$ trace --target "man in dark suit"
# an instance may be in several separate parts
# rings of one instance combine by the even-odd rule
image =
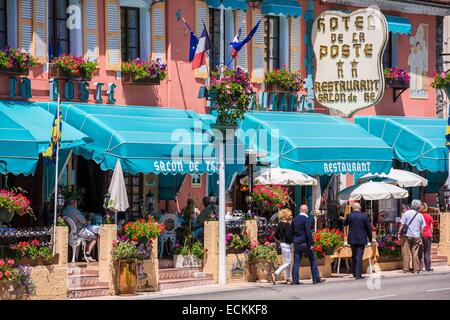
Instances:
[[[368,215],[362,212],[360,203],[355,202],[352,206],[353,211],[348,215],[344,222],[344,226],[349,226],[348,237],[348,243],[350,244],[352,252],[352,270],[353,276],[357,279],[363,279],[362,274],[362,260],[364,252],[365,247],[368,242],[372,242],[372,230]]]
[[[314,284],[325,282],[325,279],[321,278],[313,250],[314,244],[311,229],[311,224],[307,213],[308,211],[308,206],[304,204],[300,208],[300,214],[294,218],[291,224],[293,238],[294,252],[294,262],[292,274],[293,281],[292,284],[300,284],[299,279],[299,271],[301,260],[303,254],[307,256],[310,262],[312,279]]]

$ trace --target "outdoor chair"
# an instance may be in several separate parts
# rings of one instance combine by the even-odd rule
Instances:
[[[159,237],[159,258],[163,257],[164,249],[167,249],[167,252],[171,252],[167,245],[171,244],[171,249],[175,248],[176,240],[177,239],[176,235],[176,231],[181,225],[176,214],[166,214],[160,218],[160,223],[165,224],[165,230]]]
[[[76,257],[78,257],[79,253],[79,249],[80,245],[81,245],[85,261],[88,262],[88,260],[86,256],[86,240],[85,240],[78,236],[79,231],[76,226],[75,222],[70,218],[68,217],[64,217],[65,222],[69,225],[69,244],[72,248],[72,263],[76,263]]]

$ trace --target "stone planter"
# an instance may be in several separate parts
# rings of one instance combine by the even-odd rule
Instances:
[[[126,85],[160,85],[160,80],[158,79],[151,78],[139,79],[137,80],[133,78],[132,74],[128,72],[124,72],[123,74],[122,72],[122,83]]]
[[[136,292],[138,279],[137,276],[137,261],[130,261],[122,260],[118,262],[118,267],[117,284],[118,290],[120,295],[134,295]]]
[[[10,223],[10,222],[14,216],[14,212],[11,212],[5,209],[1,208],[0,211],[0,226],[2,226],[4,224]]]
[[[259,282],[267,283],[269,281],[269,277],[273,269],[273,263],[265,261],[261,261],[257,263],[256,264],[256,271],[257,277]]]
[[[201,268],[202,266],[202,261],[197,256],[193,255],[181,256],[183,255],[174,255],[173,258],[173,262],[174,268]]]
[[[19,300],[21,299],[21,295],[19,294],[16,282],[12,281],[0,281],[0,300]]]

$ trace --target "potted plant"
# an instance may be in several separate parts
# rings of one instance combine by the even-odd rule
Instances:
[[[226,70],[221,80],[219,72],[212,72],[209,91],[214,93],[215,100],[213,102],[218,112],[216,124],[211,127],[221,130],[225,129],[228,127],[233,128],[237,125],[238,121],[244,119],[245,112],[247,111],[251,99],[254,94],[248,74],[243,70],[239,68],[235,70]]]
[[[24,195],[25,191],[18,188],[10,191],[6,190],[0,190],[0,226],[2,226],[2,223],[7,224],[11,221],[15,213],[21,216],[28,214],[32,215],[33,211],[31,207],[29,199]]]
[[[404,89],[409,88],[410,79],[410,75],[405,71],[407,70],[400,68],[396,67],[392,67],[390,68],[385,68],[384,70],[384,74],[386,86],[393,87],[391,88]]]
[[[98,66],[96,62],[84,59],[80,56],[75,55],[71,54],[63,54],[62,56],[56,57],[51,61],[50,67],[49,78],[76,78],[84,80],[91,80],[94,73],[97,69]]]
[[[116,267],[116,281],[119,294],[135,294],[137,287],[137,266],[138,262],[142,262],[144,258],[143,252],[139,250],[133,242],[129,240],[121,241],[113,241],[112,260]]]
[[[28,75],[30,69],[38,65],[38,61],[29,53],[22,49],[16,49],[5,47],[0,52],[0,73],[10,74],[15,75]]]
[[[35,290],[35,286],[31,279],[31,268],[22,266],[15,267],[15,260],[11,259],[0,259],[0,300],[18,300],[33,294]]]
[[[401,241],[399,240],[394,236],[390,235],[380,237],[377,241],[378,245],[378,249],[380,256],[379,262],[390,261],[400,261],[401,259]]]
[[[226,247],[227,253],[232,254],[238,254],[244,252],[245,250],[250,248],[251,242],[250,238],[248,236],[246,231],[242,232],[244,233],[228,233],[226,236]]]
[[[446,72],[437,73],[431,85],[432,87],[436,89],[442,89],[450,100],[450,73]]]
[[[288,205],[291,200],[289,196],[289,192],[287,188],[280,185],[258,185],[253,188],[253,192],[252,194],[254,203],[261,212],[266,212],[271,213],[275,212]]]
[[[330,229],[326,228],[324,229],[320,229],[315,232],[313,236],[314,242],[314,252],[317,258],[320,259],[327,255],[333,255],[337,249],[338,250],[343,247],[344,243],[344,237],[341,231],[336,229]]]
[[[269,276],[273,269],[273,264],[277,261],[278,257],[276,248],[276,244],[272,243],[268,243],[260,244],[256,242],[251,244],[251,249],[247,252],[249,265],[255,265],[257,277],[260,282],[268,282]]]
[[[208,249],[205,249],[200,241],[196,241],[191,245],[187,244],[180,246],[178,242],[175,246],[174,265],[175,268],[200,268],[203,266],[203,262]]]
[[[126,62],[122,63],[121,69],[122,73],[122,80],[124,84],[134,84],[155,85],[159,85],[161,81],[165,79],[167,75],[167,65],[165,64],[158,58],[155,60],[151,60],[149,57],[146,61],[142,61],[142,60],[138,58],[131,61]]]
[[[283,67],[280,71],[279,69],[271,71],[265,73],[265,77],[264,82],[266,86],[266,91],[271,92],[285,92],[292,93],[297,92],[301,90],[303,86],[303,82],[300,72],[293,72],[286,70],[286,68],[283,64]]]
[[[18,247],[19,254],[21,257],[19,264],[26,265],[34,266],[41,265],[47,265],[56,264],[58,260],[58,255],[54,256],[52,250],[46,246],[41,245],[39,241],[35,239],[30,242],[19,242]]]

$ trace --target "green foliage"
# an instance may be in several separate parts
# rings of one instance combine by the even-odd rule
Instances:
[[[318,230],[314,233],[314,247],[313,249],[316,255],[316,257],[321,258],[326,255],[330,255],[334,254],[335,250],[343,247],[344,243],[344,237],[341,231],[336,229],[330,229],[326,228]]]
[[[38,240],[32,240],[30,244],[30,242],[19,242],[18,247],[19,252],[20,252],[22,257],[27,257],[33,260],[35,260],[39,258],[45,261],[51,261],[53,257],[53,253],[51,249],[46,246],[41,246]]]
[[[193,245],[188,245],[180,246],[176,247],[175,254],[181,255],[184,256],[194,255],[195,256],[201,260],[203,260],[206,252],[207,252],[207,248],[205,250],[201,242],[197,241],[192,244]]]
[[[123,73],[130,73],[132,77],[133,81],[147,79],[154,79],[162,81],[166,78],[167,74],[167,65],[161,62],[162,61],[158,58],[155,60],[151,60],[149,57],[146,61],[142,61],[142,60],[138,58],[131,61],[126,62],[122,63],[121,69]]]
[[[16,49],[5,47],[0,52],[0,70],[4,70],[20,72],[25,72],[38,65],[38,60],[23,49]]]
[[[67,223],[65,221],[62,216],[59,216],[57,219],[56,226],[61,227],[67,227]]]
[[[450,73],[442,72],[437,74],[436,75],[432,83],[431,84],[432,87],[437,89],[446,87],[450,85]]]
[[[267,243],[263,244],[255,244],[257,243],[253,244],[251,248],[247,254],[248,260],[250,264],[255,264],[263,262],[267,262],[272,263],[276,261],[277,261],[278,257],[277,251],[274,243],[270,244]]]
[[[112,260],[116,262],[121,260],[132,261],[136,260],[141,261],[144,259],[144,253],[138,249],[132,241],[126,240],[128,241],[114,241],[113,245],[112,256]]]
[[[215,101],[217,105],[217,109],[218,113],[217,122],[219,124],[236,125],[239,120],[244,119],[244,115],[248,109],[249,104],[254,93],[252,89],[248,74],[238,67],[236,70],[228,70],[224,72],[224,76],[221,80],[218,72],[212,72],[211,79],[210,92],[212,91],[216,93]]]
[[[226,246],[227,250],[233,250],[237,251],[242,252],[245,250],[250,248],[251,242],[250,238],[248,236],[246,231],[245,230],[242,234],[238,234],[228,233],[226,236]]]
[[[88,79],[91,79],[93,74],[97,68],[97,63],[93,61],[89,61],[84,59],[80,56],[78,56],[71,54],[68,55],[64,54],[62,56],[56,57],[52,61],[52,63],[60,67],[61,69],[72,77],[76,77]]]
[[[276,70],[265,73],[265,78],[264,83],[267,85],[277,85],[283,89],[283,90],[292,92],[296,92],[301,90],[303,86],[303,81],[302,81],[300,72],[290,72],[284,68],[281,70]]]

